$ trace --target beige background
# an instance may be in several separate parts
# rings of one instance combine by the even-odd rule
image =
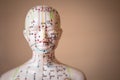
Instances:
[[[85,73],[88,80],[120,80],[120,24],[120,14],[120,3],[118,1],[112,0],[114,1],[106,0],[98,0],[100,1],[95,0],[95,1],[91,0],[87,1],[83,0],[43,0],[45,1],[37,0],[0,0],[0,75],[5,72],[24,63],[26,61],[31,58],[32,52],[26,41],[23,36],[24,22],[27,12],[31,7],[42,4],[49,5],[57,9],[60,14],[63,31],[63,33],[58,47],[56,50],[56,57],[62,62],[66,64],[70,65],[79,69]]]

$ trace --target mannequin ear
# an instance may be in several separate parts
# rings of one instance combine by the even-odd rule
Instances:
[[[63,31],[60,27],[59,34],[59,39],[60,39],[63,32]]]
[[[28,41],[28,34],[26,30],[23,30],[23,34],[26,40]]]

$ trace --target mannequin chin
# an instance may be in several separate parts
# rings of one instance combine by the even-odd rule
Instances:
[[[54,46],[50,46],[44,47],[42,45],[42,47],[38,45],[32,50],[34,51],[41,54],[49,53],[54,51]]]
[[[62,33],[62,30],[60,26],[60,17],[57,11],[51,7],[47,6],[36,6],[29,10],[29,11],[26,17],[25,24],[25,28],[23,32],[24,34],[24,36],[27,41],[33,52],[33,55],[31,59],[27,62],[20,66],[9,71],[1,76],[0,80],[85,80],[84,74],[80,71],[76,69],[61,63],[55,58],[54,51],[55,50],[57,46]]]

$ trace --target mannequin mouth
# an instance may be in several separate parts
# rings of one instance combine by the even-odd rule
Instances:
[[[35,43],[30,46],[32,47],[33,46],[37,48],[37,49],[41,51],[44,50],[53,50],[55,46],[55,43],[53,43],[49,41],[36,41]]]
[[[43,46],[47,46],[51,43],[48,41],[41,41],[37,40],[36,43],[37,44],[42,46],[43,44]]]
[[[45,41],[37,41],[36,44],[40,46],[49,46],[51,42]]]

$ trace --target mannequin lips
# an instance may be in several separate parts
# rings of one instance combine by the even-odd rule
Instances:
[[[52,42],[42,41],[40,41],[36,44],[39,49],[48,49],[52,47],[54,45],[50,43]]]
[[[49,44],[49,42],[43,42],[39,41],[38,43],[37,41],[37,45],[44,46],[48,46]]]
[[[46,41],[48,40],[44,41],[46,40],[42,41],[44,40],[40,41],[38,39],[37,44],[40,44],[42,47],[42,45],[45,46],[49,45],[50,42]]]

